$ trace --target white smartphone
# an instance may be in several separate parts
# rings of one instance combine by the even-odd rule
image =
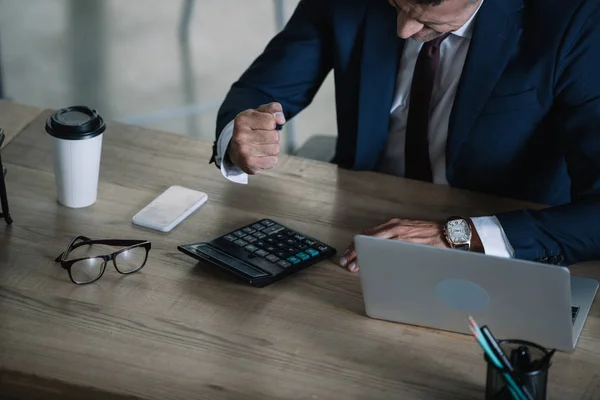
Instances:
[[[187,217],[206,202],[208,198],[206,193],[178,186],[171,186],[135,215],[132,220],[133,224],[164,232],[169,232]]]

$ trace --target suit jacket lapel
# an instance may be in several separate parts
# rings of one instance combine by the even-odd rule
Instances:
[[[497,83],[512,54],[517,48],[519,36],[522,30],[516,13],[523,8],[523,0],[484,0],[476,19],[468,54],[466,59],[450,119],[446,152],[447,156],[447,177],[451,180],[454,166],[461,147],[468,137],[478,116]]]
[[[367,6],[364,29],[362,57],[360,76],[357,140],[354,168],[362,170],[371,170],[375,168],[384,148],[388,135],[390,112],[395,91],[398,68],[403,42],[396,34],[397,13],[386,1],[375,1],[371,0]]]

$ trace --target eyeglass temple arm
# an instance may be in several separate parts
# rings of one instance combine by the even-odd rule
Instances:
[[[126,247],[144,243],[148,242],[145,240],[134,240],[110,239],[106,239],[92,240],[84,237],[84,241],[72,245],[71,251],[81,246],[86,245],[92,245],[96,244],[112,246],[122,246]]]
[[[62,260],[65,260],[69,253],[80,246],[98,244],[114,246],[132,246],[137,244],[141,244],[147,242],[146,240],[118,240],[120,239],[112,240],[108,239],[96,240],[92,240],[86,237],[82,236],[78,236],[73,239],[67,248],[67,250],[56,258],[54,262],[58,262]],[[77,244],[77,240],[82,240]]]
[[[72,239],[70,243],[68,245],[66,250],[58,256],[55,260],[55,262],[58,262],[66,260],[70,252],[76,248],[86,244],[91,244],[92,240],[84,236],[80,235]],[[75,244],[79,240],[83,241],[80,243]]]
[[[113,246],[131,246],[144,243],[148,241],[146,240],[141,240],[119,239],[104,239],[102,240],[92,240],[90,244],[99,244]]]

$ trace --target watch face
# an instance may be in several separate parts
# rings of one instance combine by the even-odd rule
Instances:
[[[470,228],[468,224],[463,218],[459,220],[452,220],[447,223],[447,229],[448,235],[450,239],[453,243],[464,243],[470,241]]]

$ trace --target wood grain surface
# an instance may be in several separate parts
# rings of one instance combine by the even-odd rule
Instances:
[[[69,209],[57,203],[52,169],[50,140],[43,127],[50,110],[42,111],[30,124],[18,105],[1,102],[0,116],[22,112],[22,130],[2,153],[9,171],[7,185],[14,226],[0,225],[0,398],[14,399],[380,399],[484,399],[485,365],[481,351],[472,337],[370,319],[365,316],[359,278],[327,261],[263,289],[252,288],[205,264],[198,263],[176,250],[177,245],[206,240],[266,216],[317,238],[343,251],[357,232],[392,217],[443,219],[449,215],[487,215],[506,209],[540,206],[372,173],[343,171],[333,165],[285,156],[277,168],[242,185],[229,183],[209,161],[212,144],[169,133],[110,123],[104,138],[98,202],[86,209]],[[146,267],[138,273],[124,277],[109,267],[100,282],[77,287],[53,260],[78,233],[94,238],[135,238],[151,240],[152,248]],[[600,308],[596,300],[575,353],[557,354],[550,375],[550,399],[600,399]],[[168,235],[138,227],[130,222],[134,214],[171,185],[180,185],[208,192],[209,201]],[[598,264],[590,263],[573,267],[573,273],[600,279]]]
[[[18,104],[0,98],[0,128],[3,129],[6,136],[5,141],[2,147],[4,147],[28,124],[43,112],[43,110],[35,107],[31,107]]]

